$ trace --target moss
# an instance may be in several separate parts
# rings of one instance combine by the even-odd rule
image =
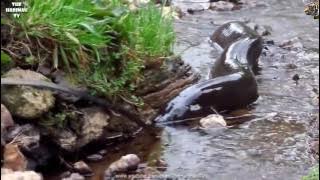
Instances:
[[[12,68],[14,64],[10,56],[5,53],[6,52],[1,51],[1,75],[3,74],[11,68]]]
[[[319,165],[318,165],[314,167],[310,170],[310,171],[308,175],[303,177],[302,180],[319,180]]]

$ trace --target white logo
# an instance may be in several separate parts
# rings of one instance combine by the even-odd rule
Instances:
[[[23,13],[27,12],[28,9],[27,2],[11,2],[11,6],[13,7],[6,8],[5,11],[5,12],[12,13],[13,13],[13,17],[15,18],[19,18],[22,12]]]

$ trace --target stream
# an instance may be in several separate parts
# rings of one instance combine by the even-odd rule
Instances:
[[[232,20],[249,20],[257,24],[272,27],[271,35],[264,37],[268,40],[273,40],[276,45],[270,46],[266,54],[261,56],[259,64],[262,69],[257,77],[260,98],[245,112],[253,115],[244,119],[242,124],[233,125],[229,128],[218,132],[202,131],[194,128],[198,125],[194,122],[182,125],[168,126],[164,128],[160,139],[156,141],[149,139],[142,134],[135,139],[110,151],[108,155],[104,161],[90,164],[95,172],[94,180],[98,180],[111,162],[128,153],[135,153],[146,163],[153,165],[157,159],[162,159],[167,165],[161,176],[181,179],[236,180],[257,180],[261,179],[280,180],[286,179],[297,180],[307,173],[313,163],[307,148],[308,128],[314,114],[318,112],[318,106],[312,102],[318,93],[319,81],[319,48],[319,26],[318,21],[304,14],[302,0],[269,0],[264,2],[259,1],[256,7],[244,7],[240,10],[230,11],[219,11],[205,10],[186,15],[180,19],[175,21],[175,27],[177,34],[177,39],[175,50],[177,54],[181,53],[182,59],[201,75],[202,79],[206,79],[212,65],[220,53],[209,44],[209,36],[221,25]],[[298,37],[303,46],[301,50],[285,50],[276,46],[281,42]],[[183,9],[209,5],[200,0],[173,0],[173,4]],[[291,78],[297,74],[300,79],[296,82]]]

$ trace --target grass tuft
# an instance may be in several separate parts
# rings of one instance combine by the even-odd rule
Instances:
[[[136,11],[130,11],[127,4],[120,0],[99,0],[94,3],[88,0],[28,0],[29,7],[28,12],[16,20],[17,34],[22,34],[22,42],[27,41],[31,49],[29,57],[36,57],[36,63],[46,63],[51,65],[52,69],[61,69],[65,71],[80,83],[85,85],[91,89],[93,93],[100,95],[113,96],[129,93],[135,89],[137,84],[142,78],[142,71],[148,61],[152,61],[160,59],[171,54],[175,35],[174,35],[172,19],[162,17],[161,8],[156,7],[152,2],[146,6]]]
[[[319,165],[318,165],[313,168],[311,170],[308,175],[303,177],[302,180],[319,180]]]

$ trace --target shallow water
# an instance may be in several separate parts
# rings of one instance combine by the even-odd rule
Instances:
[[[218,132],[206,132],[194,129],[195,123],[185,126],[165,126],[160,140],[155,141],[146,138],[142,135],[122,148],[110,153],[105,161],[91,164],[97,175],[91,179],[100,179],[101,175],[110,162],[127,153],[137,153],[147,163],[152,163],[156,159],[162,159],[169,165],[162,175],[170,177],[177,177],[181,179],[222,179],[231,180],[268,179],[272,180],[295,179],[301,179],[312,165],[306,142],[308,125],[312,118],[312,114],[318,112],[318,108],[312,101],[318,91],[319,65],[319,26],[318,21],[304,14],[302,0],[269,0],[264,2],[267,5],[227,12],[216,12],[209,10],[188,14],[180,20],[175,21],[177,40],[175,51],[182,54],[182,59],[190,65],[206,79],[211,65],[220,53],[208,44],[209,37],[219,25],[232,20],[250,20],[255,23],[272,27],[271,35],[265,38],[274,40],[276,44],[292,38],[299,37],[305,48],[298,50],[284,50],[272,45],[260,61],[261,71],[257,78],[259,86],[260,97],[247,112],[253,115],[243,123]],[[199,6],[199,3],[187,3],[191,0],[183,0],[183,2],[173,1],[173,3],[181,7]],[[292,78],[296,73],[301,79],[296,83]],[[295,64],[297,68],[289,68],[289,64]]]
[[[265,2],[267,6],[251,8],[245,8],[237,11],[225,12],[214,12],[209,10],[189,15],[184,19],[176,23],[178,39],[177,51],[182,50],[190,45],[190,41],[194,45],[182,54],[183,59],[206,78],[212,64],[218,53],[208,44],[208,38],[217,27],[227,21],[236,20],[249,20],[257,24],[272,27],[271,35],[265,38],[274,40],[276,44],[295,37],[301,38],[304,50],[290,51],[270,46],[266,56],[262,56],[260,60],[261,71],[257,78],[259,86],[260,97],[249,112],[257,117],[245,123],[218,134],[191,132],[186,128],[169,127],[165,129],[164,137],[170,137],[169,144],[164,150],[162,156],[168,164],[168,168],[165,174],[177,174],[191,177],[197,175],[210,179],[299,179],[311,165],[306,146],[307,128],[312,113],[317,111],[317,107],[312,104],[313,88],[318,89],[319,65],[319,56],[318,52],[319,37],[318,33],[319,29],[318,21],[314,20],[309,16],[304,15],[302,1],[284,0],[280,1],[273,0]],[[301,79],[296,83],[291,79],[297,73]],[[290,63],[294,64],[298,67],[294,69],[287,68]]]

